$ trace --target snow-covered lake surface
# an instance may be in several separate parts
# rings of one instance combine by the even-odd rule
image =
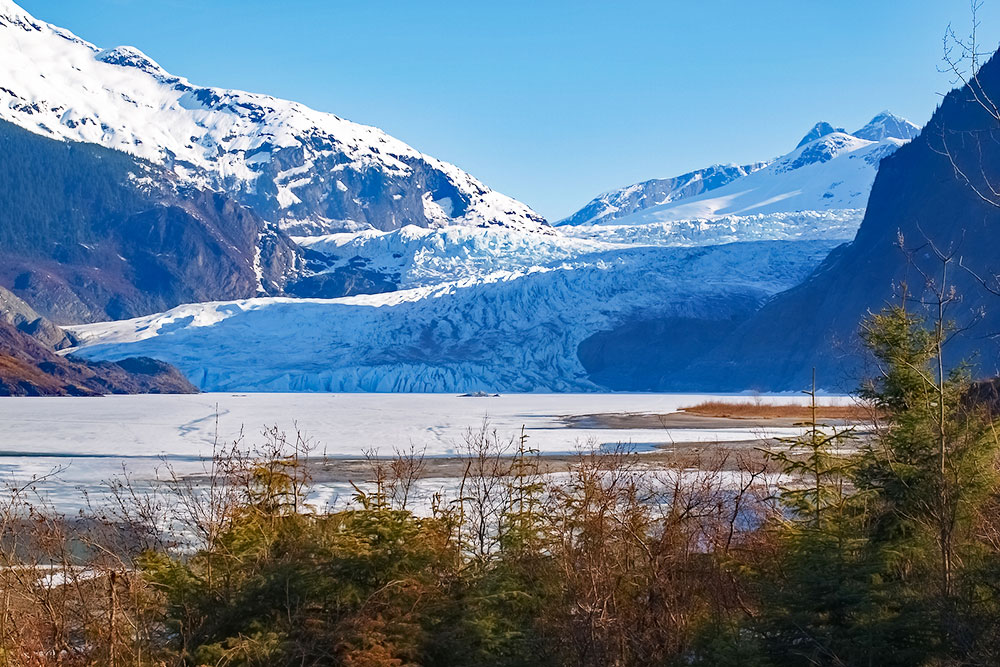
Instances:
[[[0,477],[5,483],[26,481],[60,469],[58,476],[45,478],[38,486],[59,509],[74,510],[84,504],[82,490],[99,494],[103,482],[127,470],[134,480],[152,480],[168,464],[182,474],[203,472],[216,442],[227,444],[244,432],[247,445],[259,442],[262,428],[275,425],[292,435],[298,429],[316,445],[315,454],[333,457],[358,457],[371,448],[383,455],[414,447],[432,457],[457,454],[467,430],[480,428],[485,420],[503,437],[515,436],[524,426],[531,446],[546,454],[569,453],[594,446],[624,443],[643,448],[675,442],[719,442],[794,435],[798,429],[672,429],[666,430],[569,428],[566,417],[602,413],[668,413],[710,399],[744,401],[749,397],[669,394],[517,394],[494,397],[465,397],[443,394],[204,394],[180,396],[113,396],[98,398],[0,398]],[[763,402],[802,402],[805,396],[759,396]],[[842,402],[850,399],[829,396],[824,402]]]

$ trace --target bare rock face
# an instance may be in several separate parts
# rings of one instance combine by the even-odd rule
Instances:
[[[68,348],[76,344],[75,338],[38,313],[25,302],[4,288],[0,286],[0,319],[10,324],[22,332],[26,333],[42,343],[56,350]]]

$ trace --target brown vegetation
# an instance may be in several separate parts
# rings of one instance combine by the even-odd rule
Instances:
[[[216,456],[209,478],[194,483],[174,476],[150,493],[138,494],[125,479],[111,488],[119,501],[87,521],[54,516],[32,498],[30,485],[13,491],[0,510],[0,665],[382,665],[646,665],[689,654],[712,627],[724,632],[752,601],[733,564],[750,565],[766,554],[767,535],[756,529],[775,512],[761,467],[717,457],[697,473],[675,469],[654,473],[638,468],[638,457],[625,451],[580,453],[564,480],[541,476],[537,457],[522,438],[505,439],[485,428],[469,432],[462,449],[467,464],[457,492],[414,513],[414,483],[423,475],[423,457],[412,451],[390,460],[373,458],[349,508],[322,509],[309,505],[308,443],[266,430],[264,446],[251,452],[234,445]],[[723,470],[740,470],[735,488]],[[162,530],[166,525],[184,544],[173,542]]]
[[[809,420],[813,415],[811,406],[796,404],[771,404],[749,401],[737,402],[707,401],[699,404],[681,409],[684,413],[707,417],[738,419],[782,419],[787,418],[803,420]],[[872,416],[869,406],[854,404],[850,405],[816,405],[816,415],[817,419],[825,419],[851,421],[861,421],[870,420]]]

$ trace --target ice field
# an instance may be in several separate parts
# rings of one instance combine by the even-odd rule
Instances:
[[[504,438],[515,437],[523,426],[531,446],[544,454],[570,453],[595,446],[628,444],[640,450],[677,442],[720,442],[795,435],[797,428],[684,429],[598,429],[569,427],[564,418],[597,413],[668,413],[709,399],[744,401],[749,397],[670,394],[517,394],[492,397],[466,397],[443,394],[202,394],[162,396],[149,395],[90,398],[50,398],[0,399],[0,476],[4,483],[24,483],[58,469],[58,475],[43,478],[38,487],[61,509],[73,509],[85,502],[81,490],[98,493],[105,481],[126,471],[137,481],[153,479],[169,465],[182,474],[203,472],[216,444],[226,445],[242,435],[247,446],[260,441],[263,427],[276,426],[292,435],[298,429],[315,444],[314,456],[357,457],[372,449],[385,456],[413,447],[431,457],[458,454],[465,434],[486,422]],[[760,401],[800,402],[803,395],[759,396]],[[829,396],[824,402],[838,402],[850,399]]]

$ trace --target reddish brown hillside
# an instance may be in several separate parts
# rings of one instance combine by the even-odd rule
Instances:
[[[60,396],[67,395],[84,396],[114,393],[193,393],[197,391],[176,369],[162,362],[150,359],[128,359],[117,362],[86,362],[62,357],[33,338],[0,319],[0,396]]]

